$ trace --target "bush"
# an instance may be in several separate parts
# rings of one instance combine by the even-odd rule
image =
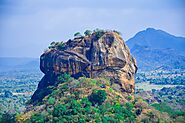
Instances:
[[[150,123],[148,118],[145,118],[140,121],[143,123]]]
[[[105,101],[107,97],[106,98],[107,95],[105,90],[96,90],[98,91],[93,91],[93,93],[89,96],[89,100],[93,105],[97,104],[100,105]]]
[[[113,90],[110,86],[109,91],[112,92],[113,92]]]
[[[125,104],[127,109],[130,110],[132,110],[134,107],[135,106],[131,103],[127,103]]]
[[[49,44],[52,46],[54,46],[56,43],[54,41]]]
[[[96,85],[97,84],[97,80],[93,79],[92,78],[90,82],[92,86],[93,85]]]
[[[2,117],[0,119],[0,123],[15,123],[15,114],[4,113],[3,115],[2,113]]]
[[[45,119],[45,117],[41,114],[34,114],[33,116],[32,114],[31,121],[31,122],[38,123],[44,123]],[[27,122],[29,122],[28,120]]]
[[[48,48],[51,49],[55,49],[56,48],[60,50],[63,50],[65,48],[64,43],[63,41],[59,42],[53,42],[55,41],[51,42]]]
[[[55,117],[59,117],[64,115],[65,114],[66,114],[67,109],[65,105],[59,104],[54,107],[53,116]]]
[[[50,97],[48,100],[48,102],[50,105],[54,105],[55,103],[55,98]]]
[[[55,41],[51,42],[49,47],[47,48],[51,49],[55,48],[55,42],[53,42]]]
[[[65,47],[63,42],[60,42],[57,46],[58,49],[60,50],[64,50]]]
[[[74,35],[75,38],[81,37],[82,35],[81,36],[80,32],[76,32]]]
[[[58,76],[58,81],[61,83],[70,81],[71,77],[69,74],[65,73]]]
[[[95,29],[97,30],[94,30],[95,35],[97,39],[98,39],[104,35],[105,33],[105,31],[100,29]]]
[[[85,36],[88,36],[92,34],[92,31],[91,30],[87,30],[84,32]]]
[[[132,100],[132,96],[128,96],[127,98],[128,100]]]

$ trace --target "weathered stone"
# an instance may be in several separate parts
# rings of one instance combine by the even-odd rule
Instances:
[[[128,93],[133,94],[134,90],[134,75],[137,71],[136,62],[134,58],[132,57],[128,48],[125,44],[121,37],[116,32],[110,31],[105,33],[99,38],[97,38],[95,33],[89,36],[76,38],[72,40],[67,41],[64,45],[64,50],[59,50],[55,48],[48,51],[42,54],[40,58],[40,67],[41,71],[45,74],[45,78],[47,78],[46,76],[55,76],[58,74],[66,72],[70,74],[73,78],[78,78],[82,76],[94,78],[98,77],[102,77],[109,78],[112,84],[116,84],[120,87],[116,87],[124,93]],[[45,80],[47,79],[42,79],[39,84],[38,88],[31,99],[38,100],[33,98],[40,92],[38,90],[41,90],[41,88],[48,88],[41,84],[52,85],[57,84],[54,82],[49,82]],[[50,79],[54,81],[56,80]]]

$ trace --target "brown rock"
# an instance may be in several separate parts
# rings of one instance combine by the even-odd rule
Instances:
[[[108,31],[103,33],[104,34],[99,37],[96,32],[89,36],[75,38],[64,43],[64,49],[60,50],[56,48],[51,49],[41,55],[40,60],[40,68],[43,73],[45,73],[45,78],[48,76],[56,76],[61,73],[68,72],[72,77],[77,78],[83,76],[92,78],[101,77],[109,78],[112,84],[118,84],[117,89],[120,89],[124,93],[128,93],[133,94],[134,90],[134,75],[137,71],[136,62],[134,58],[132,57],[128,48],[125,44],[121,37],[116,32],[112,31]],[[55,81],[55,79],[48,80],[44,79],[39,84],[38,89],[32,97],[33,100],[36,99],[36,95],[40,92],[38,91],[44,88],[41,87],[46,87],[50,85],[54,85],[56,83],[48,81]],[[46,86],[41,85],[46,83]]]

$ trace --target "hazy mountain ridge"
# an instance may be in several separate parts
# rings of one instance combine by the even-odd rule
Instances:
[[[26,69],[34,68],[35,69],[39,69],[39,58],[32,58],[16,57],[0,57],[0,70],[15,69],[19,68]]]
[[[156,30],[152,28],[147,28],[146,30],[138,32],[134,37],[129,39],[126,43],[129,47],[131,50],[131,52],[133,55],[137,60],[138,66],[140,70],[152,70],[161,68],[164,69],[185,69],[185,38],[181,37],[177,37],[167,33],[161,30]]]

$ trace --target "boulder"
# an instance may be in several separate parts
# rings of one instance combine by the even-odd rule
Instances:
[[[49,89],[43,97],[38,96],[41,90],[46,90],[48,86],[53,86],[58,83],[56,83],[56,78],[58,74],[64,73],[68,73],[73,77],[77,79],[84,76],[85,77],[92,78],[103,77],[109,79],[112,85],[116,83],[116,89],[120,89],[123,93],[127,93],[134,94],[134,75],[137,71],[136,60],[132,57],[128,48],[125,44],[121,37],[117,32],[113,31],[104,31],[100,36],[99,33],[95,32],[91,35],[80,37],[75,38],[64,43],[62,48],[53,47],[41,55],[40,60],[40,69],[45,75],[39,84],[38,88],[32,97],[33,101],[41,99],[49,93]]]

